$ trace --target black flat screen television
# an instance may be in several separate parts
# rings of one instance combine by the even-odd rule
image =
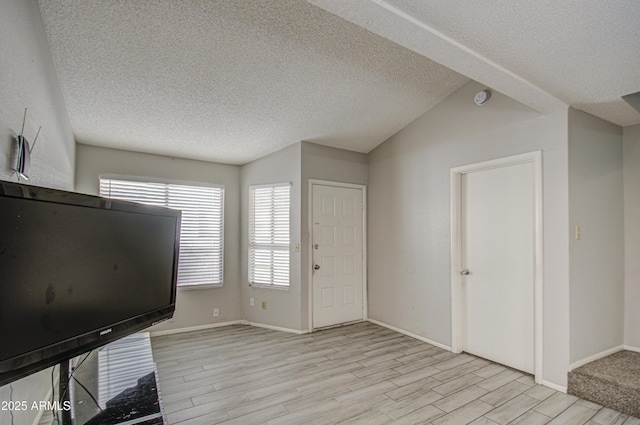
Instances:
[[[175,307],[180,224],[181,213],[175,210],[8,182],[0,182],[0,386],[6,384],[172,317]]]

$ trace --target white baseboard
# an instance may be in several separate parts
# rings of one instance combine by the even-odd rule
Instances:
[[[566,394],[567,392],[567,386],[564,386],[560,385],[544,380],[543,380],[541,384],[554,390],[559,391]]]
[[[262,328],[273,330],[290,333],[299,334],[304,334],[309,333],[309,330],[298,330],[287,328],[281,327],[265,324],[254,322],[247,322],[249,325]]]
[[[411,337],[427,343],[446,350],[448,351],[452,351],[450,346],[437,342],[421,336],[413,333],[379,321],[374,319],[368,318],[366,320],[370,322],[387,328],[397,332]]]
[[[249,325],[249,322],[245,320],[237,320],[233,321],[225,322],[211,324],[201,325],[190,327],[166,330],[154,331],[150,332],[151,337],[162,336],[182,333],[209,329],[228,326],[241,324],[242,325]]]
[[[623,350],[626,348],[621,345],[620,346],[614,347],[595,354],[586,358],[573,363],[569,367],[569,372],[579,367],[591,362],[607,356]]]
[[[451,352],[451,347],[444,344],[433,341],[421,336],[382,322],[372,319],[368,318],[367,321],[387,328],[422,341],[446,350]],[[545,386],[560,392],[567,393],[567,386],[560,385],[544,380],[540,383]]]
[[[310,332],[307,330],[298,330],[265,324],[254,322],[250,322],[246,320],[234,320],[236,321],[231,321],[212,324],[201,325],[190,327],[150,332],[151,337],[162,336],[182,333],[216,328],[234,325],[246,325],[274,330],[284,332],[298,334],[305,334]]]
[[[635,347],[626,345],[624,346],[624,350],[636,352],[640,352],[640,348],[639,347]]]

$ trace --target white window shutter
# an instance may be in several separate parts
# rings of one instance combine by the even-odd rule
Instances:
[[[260,286],[289,287],[290,241],[290,184],[281,184],[250,187],[249,224],[249,280],[251,285]]]
[[[131,180],[100,177],[100,195],[107,197],[178,209],[182,211],[178,273],[178,287],[192,287],[204,285],[221,287],[223,283],[224,207],[224,188],[220,187],[196,186],[150,181]]]

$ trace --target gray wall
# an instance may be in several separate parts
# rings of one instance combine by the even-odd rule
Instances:
[[[622,346],[624,341],[623,333],[624,301],[624,219],[622,129],[615,125],[578,110],[570,109],[569,116],[569,194],[570,248],[570,295],[571,363],[578,362],[607,350]],[[578,240],[575,236],[575,226],[581,226],[582,237]]]
[[[623,135],[624,187],[625,213],[624,221],[625,227],[625,345],[640,351],[640,125],[624,128]]]
[[[240,272],[239,244],[240,238],[240,199],[240,166],[235,166],[110,149],[77,144],[76,191],[91,194],[99,194],[99,174],[113,174],[149,177],[164,179],[225,185],[224,237],[224,284],[222,288],[199,289],[178,289],[176,313],[172,319],[152,328],[153,332],[201,326],[241,319],[239,294]],[[219,318],[213,318],[213,308],[219,308]]]
[[[292,146],[242,166],[241,177],[242,183],[241,208],[242,214],[241,277],[242,318],[252,323],[302,332],[309,330],[309,235],[309,214],[308,210],[309,194],[309,179],[315,179],[360,184],[367,184],[367,166],[366,155],[306,142],[301,142]],[[272,183],[291,182],[291,280],[289,290],[248,287],[248,266],[247,262],[248,236],[248,190],[250,185]],[[262,300],[267,301],[267,309],[261,309]],[[297,242],[301,246],[298,253],[293,248]],[[249,301],[252,296],[256,304],[251,307]]]
[[[100,174],[117,174],[219,184],[225,185],[225,283],[223,289],[179,290],[177,308],[174,319],[154,327],[152,331],[162,331],[200,326],[243,319],[253,323],[299,331],[308,330],[308,273],[301,273],[301,264],[308,264],[308,178],[366,184],[366,155],[303,142],[242,166],[226,165],[102,148],[79,144],[77,150],[76,191],[92,194],[98,194],[98,178]],[[291,182],[291,230],[292,240],[291,263],[291,287],[287,290],[249,287],[247,273],[247,233],[248,189],[251,184]],[[221,309],[219,318],[212,318],[213,307]],[[301,251],[296,253],[293,249],[294,243],[300,243]],[[260,308],[262,300],[267,301],[267,309]],[[256,301],[253,307],[248,304],[251,297]]]
[[[301,257],[302,307],[302,328],[309,329],[310,300],[311,260],[310,243],[311,245],[309,201],[309,179],[367,185],[367,156],[364,154],[328,147],[302,141],[302,175],[301,220],[302,224],[301,235]]]
[[[10,169],[10,154],[13,144],[12,138],[21,131],[24,108],[29,108],[24,135],[32,142],[39,126],[42,130],[33,152],[30,184],[73,190],[75,145],[66,110],[57,79],[37,3],[33,0],[3,0],[0,5],[0,111],[0,180],[16,181],[16,177]],[[30,404],[34,401],[45,400],[50,387],[50,370],[46,370],[0,388],[0,400],[26,401]],[[13,425],[31,425],[38,413],[37,409],[14,413]],[[0,424],[11,423],[10,411],[0,411]]]
[[[260,324],[283,329],[299,331],[306,329],[302,322],[302,308],[300,268],[301,254],[291,249],[290,262],[290,287],[286,289],[280,289],[249,287],[248,282],[248,209],[249,185],[291,182],[290,200],[291,204],[290,233],[292,247],[300,241],[301,222],[300,217],[301,187],[301,143],[294,145],[242,166],[241,171],[241,240],[240,289],[242,318],[252,323]],[[267,308],[262,310],[261,305],[262,300],[267,301]],[[249,301],[252,296],[255,300],[255,306],[250,306]]]
[[[545,279],[544,296],[544,380],[564,386],[568,364],[621,341],[620,275],[614,270],[621,262],[606,255],[606,272],[586,263],[601,254],[600,243],[619,253],[620,225],[603,226],[604,222],[620,219],[619,130],[609,124],[576,111],[543,116],[498,93],[481,109],[472,104],[473,94],[483,87],[472,81],[366,156],[303,142],[241,167],[83,146],[76,148],[36,0],[5,0],[0,3],[0,135],[3,141],[0,145],[0,179],[16,181],[9,162],[13,138],[20,130],[24,108],[29,109],[25,134],[32,141],[39,126],[43,127],[32,157],[31,184],[74,190],[75,165],[77,161],[76,191],[97,194],[97,178],[100,172],[225,184],[225,288],[179,292],[177,316],[155,330],[167,330],[245,319],[255,323],[303,331],[308,328],[308,179],[316,179],[368,184],[369,317],[449,346],[450,342],[450,287],[449,168],[461,165],[534,150],[543,150],[544,172]],[[292,244],[300,243],[302,251],[291,256],[291,288],[285,291],[247,287],[247,204],[249,184],[292,181]],[[623,139],[625,264],[624,299],[624,345],[640,348],[640,268],[637,258],[640,253],[640,126],[624,128]],[[43,401],[49,388],[48,370],[12,384],[14,400]],[[14,424],[31,424],[37,411],[15,414]],[[593,306],[597,298],[607,304],[598,315],[588,317],[587,306]],[[601,192],[600,206],[611,204],[616,208],[591,208],[593,190]],[[583,225],[583,240],[571,239],[574,223]],[[0,399],[9,400],[10,387],[0,387]],[[0,422],[9,422],[8,412],[0,412]],[[212,318],[213,307],[220,308],[220,318]],[[261,300],[267,300],[267,310],[260,309]],[[249,307],[250,296],[256,299],[255,307]]]
[[[566,385],[566,374],[569,363],[568,207],[567,132],[567,111],[543,116],[498,93],[494,93],[490,101],[482,107],[473,105],[473,95],[484,86],[471,82],[374,150],[369,156],[368,250],[369,280],[369,317],[448,346],[451,342],[450,247],[450,194],[449,169],[454,167],[536,150],[543,150],[544,182],[544,380],[559,385]]]

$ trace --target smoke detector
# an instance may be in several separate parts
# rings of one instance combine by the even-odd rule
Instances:
[[[489,90],[485,89],[480,91],[475,94],[474,99],[474,103],[478,106],[482,106],[487,103],[489,99],[491,94]]]

